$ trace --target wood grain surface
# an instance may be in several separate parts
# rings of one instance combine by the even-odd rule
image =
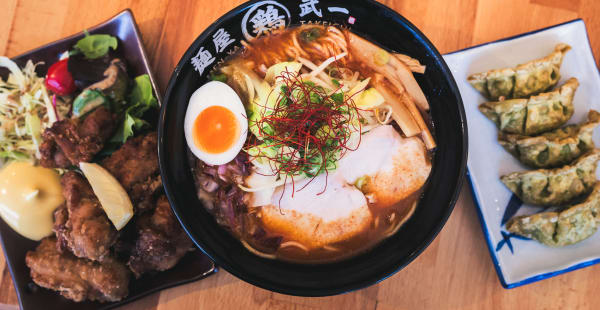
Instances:
[[[407,268],[377,285],[358,291],[338,296],[322,298],[302,298],[283,295],[257,288],[239,280],[224,271],[201,281],[154,294],[127,306],[122,309],[376,309],[380,310],[399,309],[600,309],[600,265],[590,267],[512,290],[506,290],[501,287],[485,244],[469,188],[465,184],[455,209],[447,224],[432,244]],[[0,55],[15,56],[28,50],[102,22],[126,8],[132,10],[142,33],[143,39],[162,92],[166,86],[173,68],[189,45],[204,29],[220,16],[242,2],[233,0],[108,0],[104,1],[84,0],[0,0]],[[584,18],[595,54],[600,56],[600,0],[391,0],[383,2],[406,17],[426,34],[439,50],[443,53],[556,24],[578,18]],[[2,255],[0,258],[0,309],[18,309],[16,295]]]

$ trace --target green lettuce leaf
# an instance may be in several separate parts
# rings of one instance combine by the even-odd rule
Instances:
[[[149,108],[158,108],[158,100],[154,97],[152,85],[149,76],[146,74],[139,76],[135,78],[135,84],[129,96],[127,111],[130,115],[137,117],[141,117]]]
[[[90,59],[94,59],[99,58],[107,54],[110,48],[116,50],[118,42],[116,38],[112,36],[105,34],[98,34],[90,35],[86,30],[86,36],[82,39],[77,42],[74,47],[85,55],[86,58]]]
[[[122,124],[117,131],[117,133],[112,137],[110,142],[121,144],[126,142],[128,138],[133,136],[135,130],[139,130],[150,125],[142,119],[133,116],[126,112],[125,118]]]
[[[113,144],[121,144],[126,142],[128,138],[132,137],[135,131],[137,131],[149,126],[147,122],[142,119],[145,112],[152,108],[158,108],[158,102],[153,93],[153,89],[148,75],[144,74],[135,78],[135,84],[128,97],[127,104],[125,108],[125,115],[124,120],[114,136],[109,140]]]

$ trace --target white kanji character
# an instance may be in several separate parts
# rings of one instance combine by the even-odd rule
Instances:
[[[235,39],[230,38],[230,34],[222,28],[220,28],[217,32],[213,34],[213,44],[214,42],[216,52],[219,53],[223,51],[226,47],[235,41]]]
[[[311,13],[315,13],[318,17],[322,17],[322,13],[321,10],[316,8],[315,5],[319,3],[319,0],[302,0],[302,2],[299,6],[301,10],[300,17],[302,17],[306,15]]]
[[[208,50],[204,50],[204,47],[201,47],[196,55],[191,60],[192,65],[194,66],[195,70],[199,72],[200,75],[202,75],[205,69],[211,64],[215,61],[215,59]]]
[[[253,24],[253,31],[257,36],[257,37],[269,31],[274,28],[285,27],[285,20],[283,15],[279,15],[278,10],[271,5],[268,5],[266,11],[261,10],[263,9],[258,9],[257,12],[250,20]]]

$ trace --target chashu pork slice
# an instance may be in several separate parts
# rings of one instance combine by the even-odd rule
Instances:
[[[339,167],[335,174],[340,174],[346,183],[359,185],[362,192],[368,196],[372,206],[384,208],[397,203],[419,190],[425,183],[431,171],[431,166],[424,143],[417,137],[404,138],[390,125],[384,125],[375,128],[362,136],[358,149],[347,153],[339,162]]]
[[[297,241],[309,248],[318,248],[325,245],[348,239],[366,229],[370,223],[372,216],[367,204],[364,194],[352,185],[345,184],[343,180],[332,178],[332,175],[321,174],[312,180],[306,179],[295,183],[296,192],[291,196],[292,184],[287,184],[283,193],[284,187],[279,187],[273,194],[271,204],[260,208],[260,216],[266,228],[270,231],[283,236],[287,239]],[[324,185],[328,187],[323,193]]]
[[[425,146],[419,138],[404,138],[390,125],[378,127],[363,135],[358,149],[348,153],[341,159],[337,170],[329,175],[321,174],[312,180],[308,179],[297,182],[294,187],[297,191],[291,196],[292,185],[288,184],[277,189],[271,197],[271,203],[260,208],[260,216],[267,229],[288,239],[297,241],[312,249],[351,238],[366,229],[373,218],[367,203],[366,193],[373,201],[373,206],[386,207],[398,202],[419,190],[425,182],[431,170]],[[355,185],[359,179],[363,180],[359,190]]]

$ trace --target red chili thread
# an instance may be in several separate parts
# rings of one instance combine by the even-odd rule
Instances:
[[[274,107],[262,106],[262,112],[256,123],[262,141],[258,139],[249,139],[246,148],[258,145],[264,142],[270,147],[275,147],[279,151],[273,156],[259,153],[258,158],[267,158],[274,175],[285,175],[285,183],[290,176],[292,183],[292,198],[295,191],[294,177],[304,173],[312,178],[299,191],[311,183],[318,174],[324,172],[328,175],[327,161],[332,160],[337,161],[348,151],[357,150],[360,140],[354,148],[348,145],[352,133],[361,131],[362,125],[359,118],[359,110],[352,99],[344,95],[341,100],[336,101],[333,96],[341,91],[341,85],[330,95],[321,87],[309,83],[303,82],[298,74],[285,70],[276,79],[283,87],[270,92],[269,96],[278,96]],[[318,131],[325,126],[329,126],[328,132]],[[327,185],[327,178],[325,184],[319,195],[326,191]]]

